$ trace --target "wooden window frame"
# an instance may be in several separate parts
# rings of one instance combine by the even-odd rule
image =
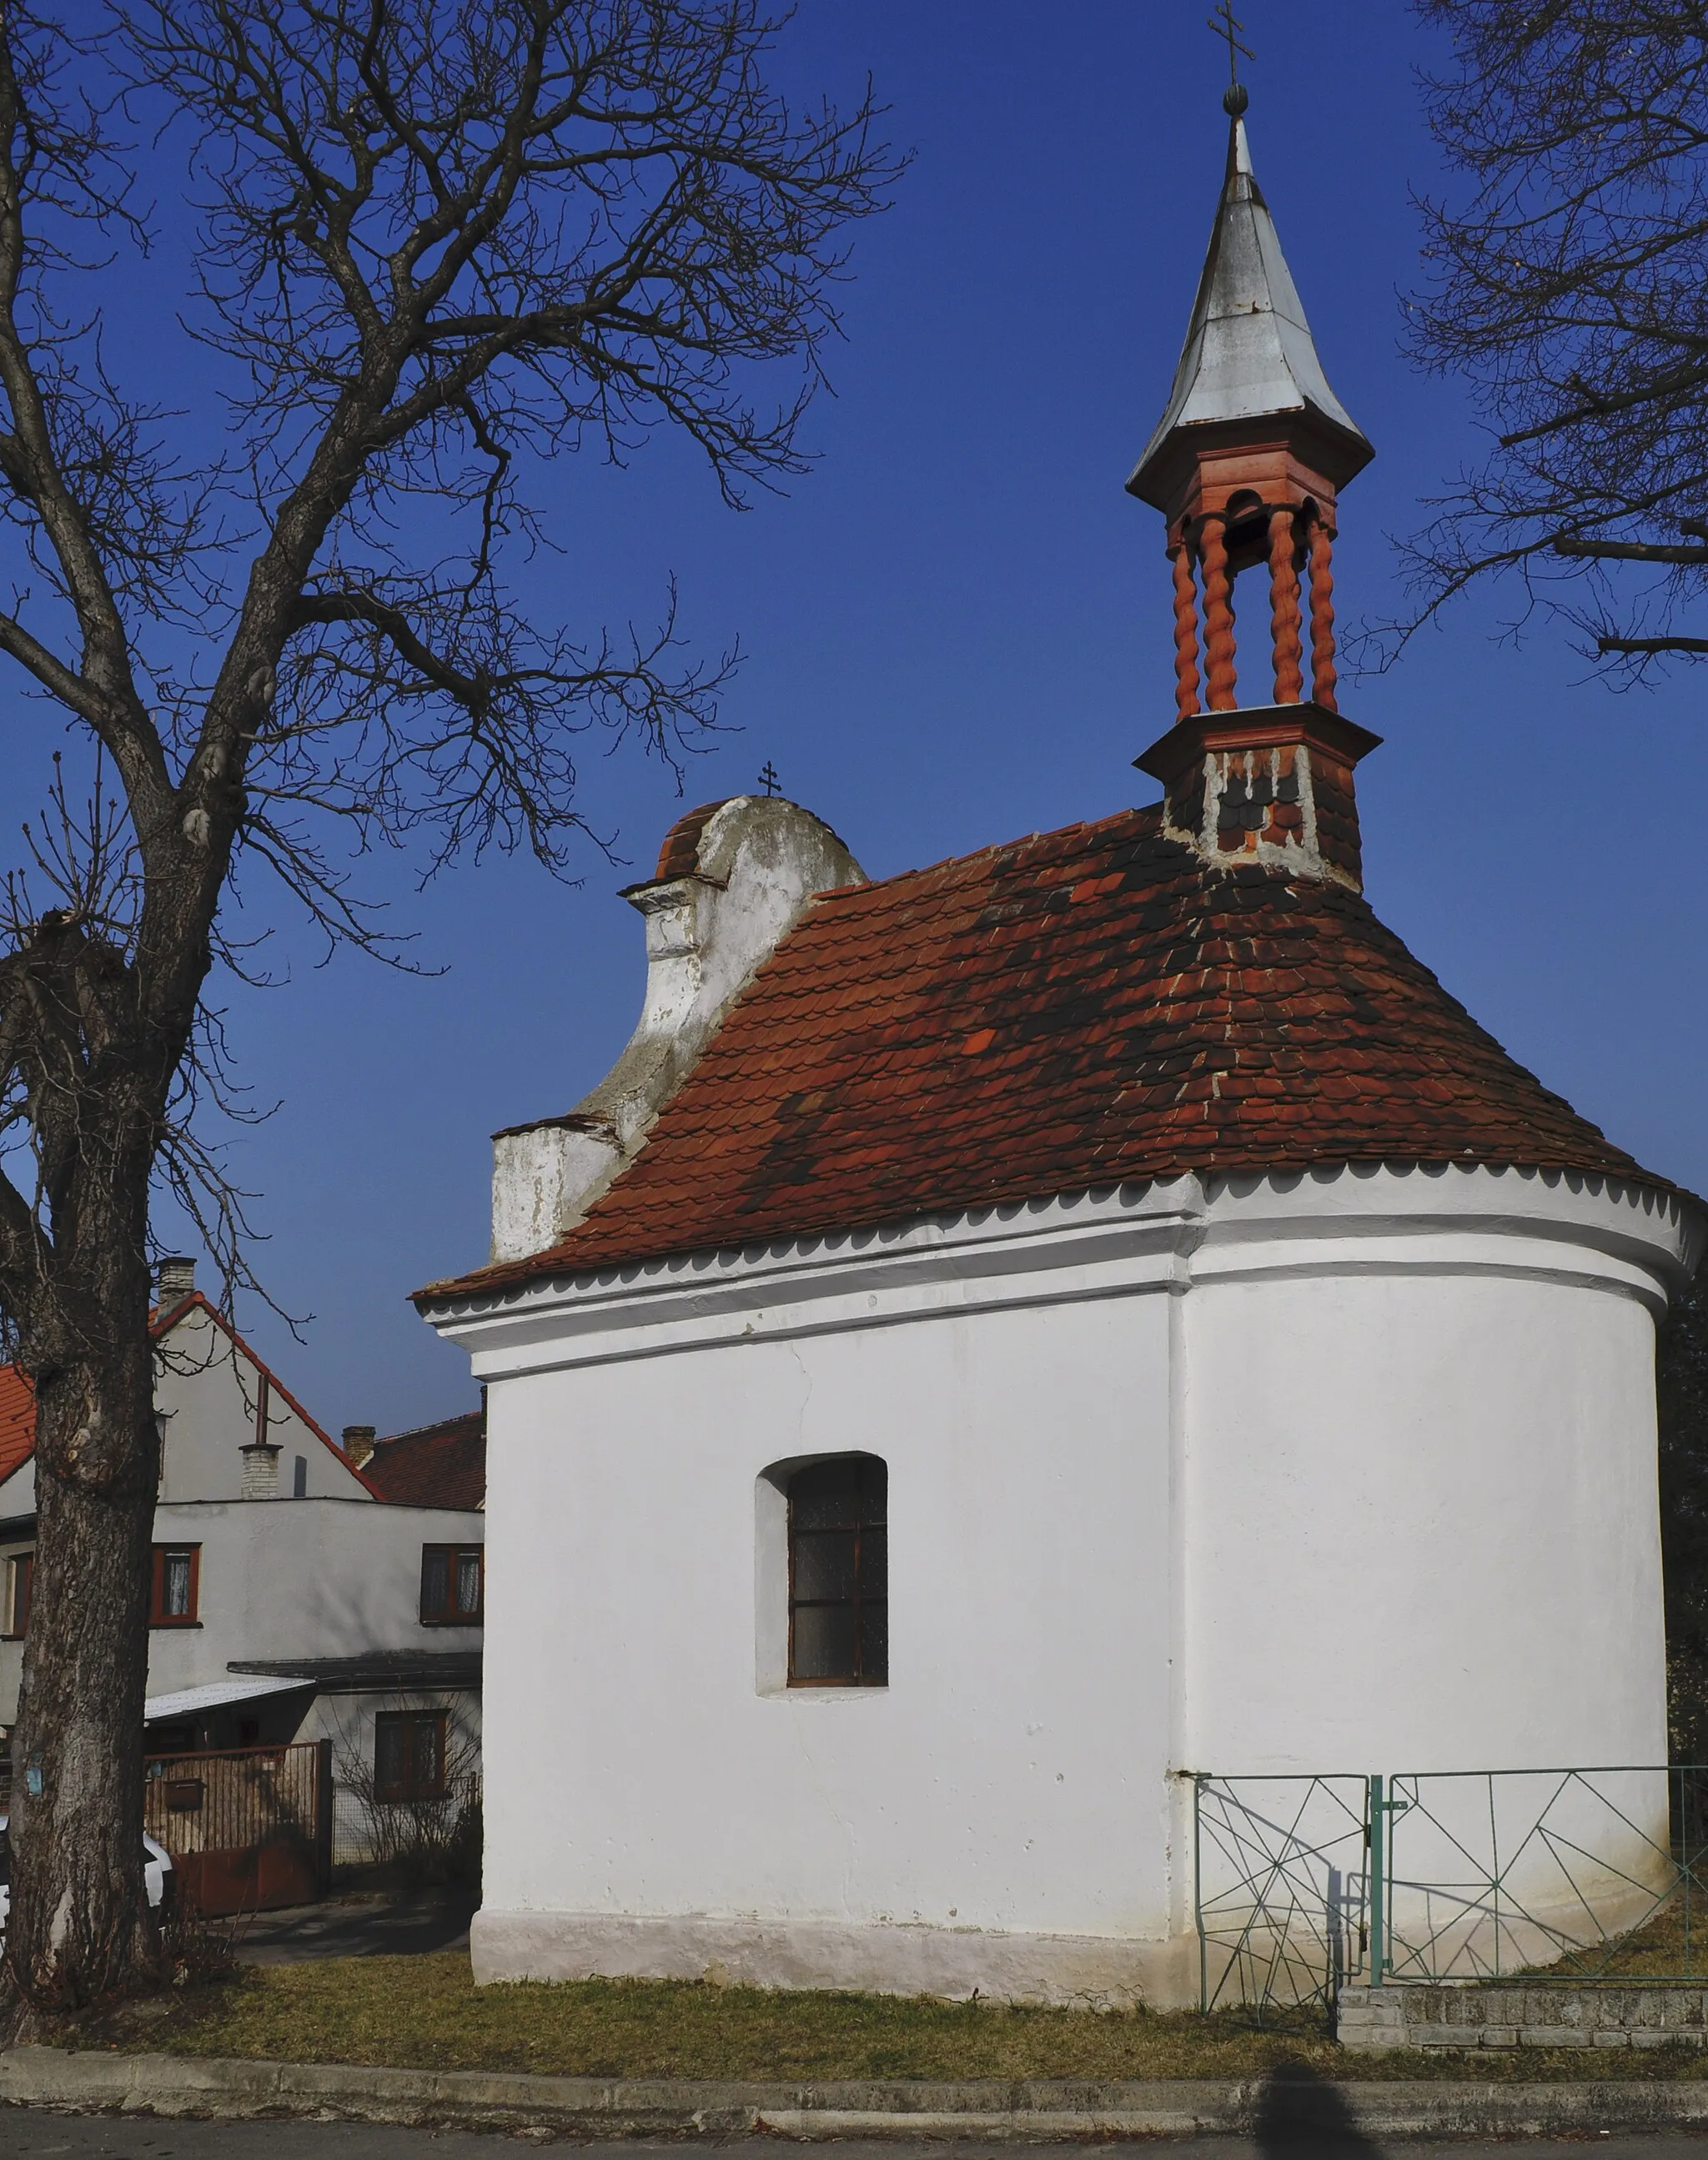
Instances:
[[[151,1552],[148,1625],[152,1629],[200,1627],[200,1544],[174,1543],[153,1545]],[[182,1614],[169,1614],[164,1611],[165,1567],[168,1555],[187,1555],[189,1561],[188,1611]]]
[[[483,1543],[424,1544],[422,1550],[419,1616],[422,1625],[433,1627],[481,1626],[484,1623],[485,1565]],[[472,1612],[460,1611],[454,1604],[460,1560],[470,1554],[475,1555],[479,1587],[476,1606]],[[428,1599],[428,1572],[431,1555],[445,1555],[447,1596],[452,1602],[442,1609],[430,1609]]]
[[[376,1802],[383,1805],[442,1801],[448,1793],[449,1711],[442,1708],[425,1708],[376,1712],[375,1721],[373,1793]],[[437,1771],[432,1785],[423,1785],[413,1776],[414,1763],[412,1747],[409,1774],[387,1782],[382,1775],[382,1732],[385,1732],[431,1724],[436,1730]]]
[[[888,1467],[884,1459],[863,1451],[840,1456],[828,1456],[799,1465],[789,1477],[785,1490],[788,1577],[788,1654],[787,1685],[790,1688],[872,1688],[889,1686],[887,1633],[888,1583]],[[797,1593],[797,1530],[794,1489],[797,1480],[833,1463],[844,1462],[875,1463],[884,1472],[885,1489],[882,1519],[852,1525],[854,1545],[853,1576],[855,1589],[849,1598],[798,1598]],[[798,1610],[846,1606],[852,1610],[854,1670],[843,1676],[802,1674],[797,1671],[796,1617]],[[883,1672],[874,1675],[865,1673],[861,1625],[862,1611],[866,1606],[883,1606],[885,1616],[885,1645]],[[881,1592],[874,1596],[864,1589],[861,1581],[863,1536],[868,1529],[882,1529],[885,1541],[884,1576]]]
[[[5,1586],[5,1628],[0,1639],[22,1641],[27,1637],[36,1554],[33,1548],[8,1557]]]

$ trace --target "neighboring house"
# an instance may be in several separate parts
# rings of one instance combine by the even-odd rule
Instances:
[[[348,1452],[334,1442],[195,1285],[189,1262],[164,1262],[153,1322],[160,1471],[150,1596],[146,1747],[158,1757],[330,1738],[337,1801],[335,1858],[359,1857],[367,1836],[366,1808],[423,1798],[478,1764],[484,1575],[482,1414],[376,1443],[371,1429],[347,1428]],[[29,1388],[14,1368],[0,1371],[0,1728],[13,1722],[33,1587],[34,1516],[34,1415]]]
[[[1637,1163],[1503,1053],[1365,902],[1352,767],[1377,740],[1336,711],[1329,558],[1338,492],[1371,452],[1327,386],[1236,122],[1213,240],[1168,409],[1130,485],[1165,514],[1174,579],[1178,723],[1140,760],[1163,800],[871,884],[823,823],[787,802],[738,797],[682,818],[632,902],[645,917],[649,963],[642,1020],[612,1075],[571,1113],[497,1136],[492,1264],[418,1297],[486,1385],[491,1448],[485,1902],[471,1934],[477,1977],[716,1974],[732,1981],[985,1995],[1196,1999],[1194,1775],[1665,1763],[1653,1323],[1702,1249],[1700,1205]],[[1596,874],[1579,831],[1603,786],[1539,720],[1530,815],[1557,820],[1563,879]],[[1669,1830],[1664,1770],[1632,1784],[1633,1849],[1596,1852],[1644,1915]],[[1426,768],[1408,828],[1441,833],[1482,775]],[[1501,1900],[1560,1897],[1545,1841],[1533,1840]],[[1231,593],[1246,574],[1238,656],[1252,704],[1238,706]]]

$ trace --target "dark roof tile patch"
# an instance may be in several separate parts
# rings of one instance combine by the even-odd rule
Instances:
[[[818,899],[745,990],[626,1172],[576,1228],[548,1251],[432,1287],[427,1299],[695,1251],[859,1227],[1134,1181],[1360,1161],[1461,1161],[1591,1172],[1661,1184],[1511,1059],[1357,896],[1337,885],[1254,868],[1214,873],[1163,832],[1155,807],[1031,839]]]
[[[696,867],[698,844],[706,826],[729,798],[722,798],[686,813],[668,831],[662,844],[655,875],[657,881],[692,875]]]
[[[362,1469],[367,1482],[382,1500],[397,1504],[476,1511],[485,1503],[485,1410],[477,1410],[378,1441]]]

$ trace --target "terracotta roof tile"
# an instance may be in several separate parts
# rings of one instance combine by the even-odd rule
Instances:
[[[1253,868],[1213,873],[1163,833],[1153,807],[818,898],[740,999],[631,1166],[579,1226],[547,1253],[482,1270],[422,1295],[605,1268],[676,1253],[853,1228],[1125,1181],[1356,1160],[1461,1160],[1600,1172],[1661,1184],[1512,1060],[1358,897],[1340,886]]]
[[[0,1366],[0,1483],[8,1478],[29,1460],[34,1446],[34,1407],[33,1389],[27,1378],[14,1365]]]
[[[474,1510],[484,1505],[485,1434],[484,1410],[478,1410],[378,1441],[363,1468],[366,1481],[382,1500],[399,1504]]]

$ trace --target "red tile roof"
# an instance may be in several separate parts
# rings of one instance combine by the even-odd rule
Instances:
[[[1134,1180],[1350,1161],[1448,1160],[1583,1170],[1659,1182],[1512,1060],[1356,896],[1341,887],[1254,867],[1215,873],[1161,831],[1160,807],[1030,839],[817,900],[747,988],[629,1169],[578,1227],[546,1253],[480,1270],[424,1297],[696,1250],[889,1222]]]
[[[3,1482],[27,1462],[34,1446],[34,1406],[33,1389],[28,1379],[14,1365],[0,1366],[0,1482]]]
[[[485,1495],[485,1427],[484,1410],[478,1410],[378,1441],[363,1468],[366,1480],[382,1500],[399,1504],[472,1510],[482,1507]]]

